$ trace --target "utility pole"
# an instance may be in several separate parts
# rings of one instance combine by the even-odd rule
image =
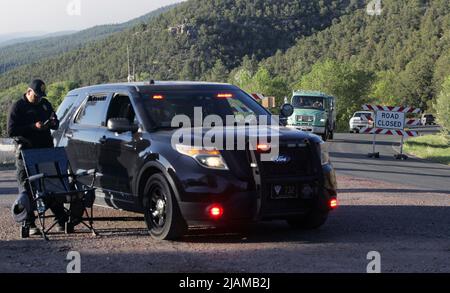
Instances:
[[[128,44],[127,46],[127,61],[128,75],[127,79],[129,83],[134,82],[135,76],[135,71],[134,73],[135,68],[133,64],[133,76],[131,73],[130,52]]]

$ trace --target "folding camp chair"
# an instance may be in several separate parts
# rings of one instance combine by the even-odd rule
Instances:
[[[97,234],[93,226],[93,206],[95,199],[95,189],[93,186],[96,178],[99,174],[94,170],[80,170],[73,174],[66,152],[64,148],[52,148],[50,149],[39,149],[23,150],[22,155],[27,175],[27,188],[32,200],[31,204],[33,212],[37,211],[42,237],[46,240],[48,240],[47,234],[57,225],[56,216],[47,216],[47,211],[56,204],[63,208],[65,220],[65,232],[68,234],[74,232],[74,227],[80,224],[84,224],[95,236]],[[90,185],[82,184],[78,179],[92,175],[92,180]],[[28,237],[29,229],[26,225],[22,225],[21,231],[23,239]],[[54,217],[55,221],[47,229],[46,225],[46,219]]]

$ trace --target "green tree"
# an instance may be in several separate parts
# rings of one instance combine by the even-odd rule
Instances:
[[[47,98],[54,108],[56,110],[62,102],[65,97],[69,91],[74,89],[78,87],[78,85],[76,82],[68,81],[64,81],[62,82],[57,82],[49,85],[47,91]]]
[[[27,84],[22,83],[15,86],[2,91],[0,91],[0,137],[7,137],[7,121],[10,108],[14,102],[20,99],[27,89]]]
[[[150,81],[150,73],[146,72],[141,72],[136,75],[136,81],[141,82],[146,82]]]
[[[229,74],[229,72],[220,59],[218,59],[215,64],[210,73],[208,79],[209,81],[218,82],[226,82],[228,78]]]
[[[270,97],[275,97],[277,105],[281,105],[283,102],[283,98],[289,94],[290,90],[286,80],[280,77],[273,77],[270,73],[264,66],[260,66],[256,71],[254,75],[252,75],[249,69],[242,68],[235,72],[230,78],[230,82],[238,86],[243,89],[249,93],[259,93],[265,96]]]
[[[442,125],[445,132],[448,133],[450,132],[450,76],[448,76],[446,80],[444,82],[442,86],[441,92],[439,94],[436,100],[435,108],[438,122]]]
[[[419,56],[408,64],[405,69],[400,75],[400,82],[399,86],[404,98],[404,105],[419,107],[426,110],[433,97],[432,83],[434,62],[430,56],[422,55]]]
[[[371,102],[373,102],[381,105],[390,106],[403,105],[403,101],[402,96],[399,92],[398,83],[399,85],[399,78],[398,74],[392,70],[384,71],[376,73],[376,79],[371,88],[370,96]]]
[[[316,63],[312,68],[311,72],[303,76],[300,81],[296,84],[296,88],[306,90],[321,91],[336,97],[337,117],[338,123],[342,125],[347,122],[355,111],[360,110],[362,105],[368,101],[368,93],[372,79],[371,74],[362,70],[356,68],[349,63],[343,62],[339,62],[332,60]]]

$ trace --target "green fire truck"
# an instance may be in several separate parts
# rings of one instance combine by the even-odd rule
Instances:
[[[296,128],[303,131],[309,131],[321,136],[323,140],[333,139],[333,135],[336,128],[336,112],[335,99],[334,97],[321,92],[311,91],[294,91],[291,103],[294,108],[294,114],[288,118],[288,126]]]

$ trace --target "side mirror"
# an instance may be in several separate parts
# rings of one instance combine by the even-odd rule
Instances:
[[[139,127],[137,124],[130,123],[128,119],[124,118],[111,118],[110,120],[109,118],[107,125],[107,129],[112,132],[122,133],[130,131],[134,133],[138,131]]]
[[[282,117],[287,118],[293,115],[294,111],[294,107],[290,104],[285,104],[281,107],[281,111],[280,112]]]

